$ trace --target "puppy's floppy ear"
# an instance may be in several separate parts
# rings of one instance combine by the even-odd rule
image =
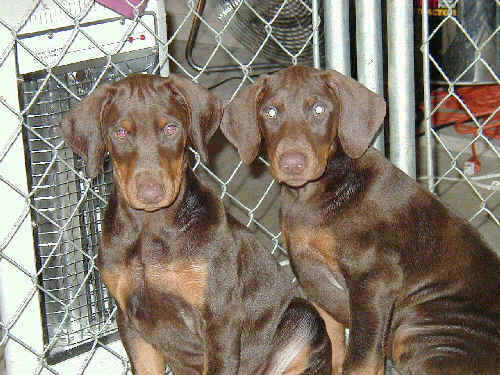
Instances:
[[[375,135],[383,122],[386,112],[386,104],[383,97],[373,92],[358,82],[333,70],[329,70],[325,72],[323,77],[327,84],[334,92],[340,103],[340,109],[338,135],[342,146],[346,154],[352,158],[357,158],[361,157],[370,145]]]
[[[221,130],[230,143],[232,143],[238,150],[240,157],[245,164],[250,164],[257,156],[259,152],[261,140],[261,136],[258,124],[257,112],[261,100],[265,91],[267,75],[260,77],[256,83],[247,87],[240,92],[226,108],[224,114],[221,126]]]
[[[181,97],[187,107],[190,118],[190,122],[188,132],[189,137],[195,149],[198,151],[203,162],[208,162],[208,155],[207,146],[211,138],[219,126],[222,118],[223,110],[222,103],[218,97],[213,94],[207,89],[187,78],[173,74],[172,73],[167,80],[167,84],[172,91]]]
[[[101,132],[101,122],[104,109],[111,100],[114,90],[110,84],[104,84],[96,89],[88,96],[71,109],[69,113],[64,117],[60,124],[60,130],[63,138],[73,151],[82,157],[86,163],[88,176],[93,178],[101,172],[106,150],[105,144]]]

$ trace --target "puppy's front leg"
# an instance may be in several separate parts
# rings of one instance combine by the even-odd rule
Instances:
[[[205,367],[203,375],[233,375],[238,374],[240,365],[241,335],[241,320],[233,318],[239,316],[237,309],[226,308],[225,312],[209,320],[206,327],[205,354]]]
[[[288,231],[282,219],[281,224],[286,246],[290,251],[290,258],[292,267],[301,285],[325,322],[326,328],[331,341],[332,355],[332,375],[341,374],[346,351],[344,327],[340,321],[346,322],[348,318],[348,296],[338,264],[334,257],[333,237],[324,231],[307,227]]]
[[[118,308],[117,315],[117,322],[119,329],[120,336],[130,360],[132,368],[132,373],[135,375],[165,375],[166,364],[163,355],[150,344],[141,337],[136,330],[131,327],[121,311]]]
[[[392,287],[396,283],[391,283],[394,279],[388,271],[383,269],[378,272],[371,272],[355,279],[348,280],[350,311],[356,313],[351,313],[349,338],[346,357],[343,368],[343,375],[383,375],[385,370],[385,353],[384,346],[385,334],[390,323],[392,307],[397,289]]]
[[[330,314],[321,308],[316,304],[314,304],[315,307],[324,321],[327,332],[331,342],[332,356],[332,375],[340,375],[342,368],[345,356],[345,329],[343,325],[335,320]]]

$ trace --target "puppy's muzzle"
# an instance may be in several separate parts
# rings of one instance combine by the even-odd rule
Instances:
[[[140,173],[136,178],[136,182],[137,200],[146,205],[152,205],[157,204],[165,199],[166,193],[165,187],[162,182],[154,177],[148,173]]]

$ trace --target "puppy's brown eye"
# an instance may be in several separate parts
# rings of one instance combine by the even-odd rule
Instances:
[[[321,103],[314,103],[313,108],[313,112],[315,116],[321,115],[326,112],[326,110],[325,106]]]
[[[268,106],[265,110],[265,116],[270,119],[274,119],[277,117],[278,113],[278,111],[276,107],[272,106]]]
[[[165,134],[169,136],[174,134],[177,130],[177,126],[174,124],[166,124],[164,128]]]
[[[125,128],[121,127],[120,127],[115,130],[115,134],[117,138],[122,140],[127,138],[128,134],[128,132]]]

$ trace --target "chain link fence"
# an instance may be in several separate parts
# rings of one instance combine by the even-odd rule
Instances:
[[[151,0],[147,1],[41,0],[21,0],[5,5],[0,20],[0,113],[3,127],[0,158],[0,186],[4,210],[0,241],[0,374],[95,374],[107,371],[111,374],[130,374],[128,360],[118,337],[115,322],[116,308],[100,278],[94,263],[103,211],[113,176],[108,161],[104,173],[91,181],[85,177],[83,162],[64,146],[57,130],[58,122],[74,104],[101,83],[116,80],[133,73],[168,74],[172,72],[185,75],[210,88],[226,102],[263,72],[271,72],[290,64],[318,65],[324,58],[322,23],[323,2],[307,0]],[[442,11],[422,40],[418,34],[417,41],[432,69],[419,84],[422,119],[417,150],[421,180],[461,214],[472,221],[498,251],[500,227],[500,148],[495,125],[498,106],[486,114],[474,111],[459,90],[465,83],[480,87],[487,83],[498,84],[498,21],[486,20],[487,29],[477,33],[464,18],[466,1],[442,1],[426,4]],[[277,216],[279,187],[266,170],[268,164],[262,157],[250,167],[243,165],[235,150],[218,133],[210,145],[211,162],[205,166],[192,149],[192,168],[222,199],[228,211],[253,230],[259,239],[289,272],[286,251],[282,246]],[[439,123],[438,114],[451,112],[469,115],[463,122],[473,128],[469,135]],[[472,58],[458,71],[452,57],[445,57],[435,40],[456,52],[467,42]],[[496,14],[500,2],[491,0],[491,9],[479,9],[479,15]],[[484,66],[480,75],[465,76],[477,65]],[[126,4],[123,8],[111,10],[118,3]],[[452,108],[451,98],[460,104]],[[495,46],[492,58],[489,44]]]
[[[417,24],[417,36],[422,35],[423,71],[417,70],[417,80],[422,94],[420,103],[423,119],[417,136],[422,138],[416,151],[420,151],[420,179],[456,212],[476,226],[494,249],[500,252],[500,104],[499,96],[500,52],[499,36],[500,2],[495,0],[485,1],[460,0],[462,1],[437,0],[428,2],[426,17],[428,28],[419,28],[423,23]],[[416,10],[420,15],[426,2],[416,1]]]

